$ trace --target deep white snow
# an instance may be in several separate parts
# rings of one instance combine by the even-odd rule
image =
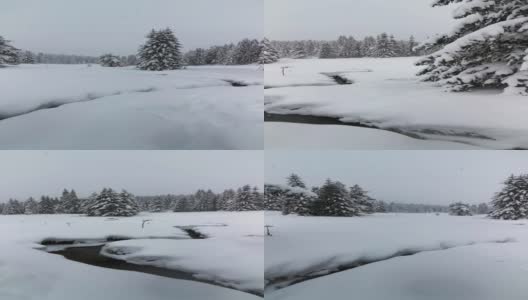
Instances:
[[[0,89],[2,93],[0,101],[0,121],[0,149],[263,149],[262,89],[263,75],[257,66],[225,66],[193,67],[183,70],[152,72],[137,70],[133,68],[107,68],[96,65],[19,65],[0,70]],[[227,80],[242,82],[250,86],[244,87],[233,87]],[[50,109],[43,108],[55,107],[66,103],[70,104]]]
[[[358,122],[379,127],[383,129],[396,129],[430,139],[465,143],[484,148],[497,149],[528,148],[528,123],[524,117],[528,112],[528,103],[526,97],[507,95],[497,90],[484,90],[461,93],[449,93],[431,83],[422,83],[415,75],[420,68],[413,65],[420,58],[405,58],[309,59],[284,59],[277,63],[265,66],[265,86],[269,88],[265,90],[265,110],[270,113],[281,114],[294,114],[335,117],[345,122]],[[338,75],[354,82],[349,85],[339,85],[330,78],[333,75]],[[362,149],[399,149],[397,142],[394,147],[383,145],[378,146],[368,144]],[[282,140],[281,131],[266,135],[267,141],[275,145],[274,134]],[[415,149],[430,148],[426,143],[410,143]],[[356,139],[353,131],[349,137],[351,144]],[[361,148],[362,137],[359,137],[357,147],[346,148]],[[336,140],[336,147],[342,146],[342,142]],[[283,76],[281,67],[287,67]]]
[[[180,269],[221,282],[232,282],[233,287],[262,288],[263,260],[263,212],[206,212],[202,213],[143,213],[135,217],[123,218],[88,217],[76,215],[26,215],[0,216],[0,247],[2,251],[0,258],[0,299],[27,300],[111,299],[115,300],[174,299],[238,299],[243,300],[260,298],[247,293],[202,283],[168,278],[141,273],[102,268],[68,260],[62,256],[43,252],[39,244],[44,238],[65,239],[98,239],[113,235],[139,238],[168,236],[186,238],[186,234],[175,226],[201,225],[195,228],[210,237],[203,240],[184,239],[180,240],[133,240],[136,262]],[[144,219],[150,219],[143,230],[141,225]]]
[[[323,275],[334,271],[337,267],[360,261],[374,262],[365,265],[309,280],[276,290],[277,285],[270,285],[266,291],[266,299],[348,299],[353,296],[358,299],[381,300],[467,299],[478,300],[506,299],[513,300],[528,298],[528,286],[524,283],[528,273],[528,221],[505,221],[488,219],[484,216],[459,217],[441,214],[377,214],[370,216],[349,218],[284,216],[275,212],[267,212],[265,223],[272,226],[272,237],[265,237],[265,272],[266,280],[312,274]],[[397,255],[408,251],[418,253],[410,256]]]

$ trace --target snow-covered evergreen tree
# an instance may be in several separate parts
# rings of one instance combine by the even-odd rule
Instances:
[[[307,57],[306,50],[305,52],[304,46],[302,42],[297,42],[297,43],[292,53],[292,57],[296,59],[302,59]]]
[[[524,175],[516,176],[512,175],[507,179],[505,180],[503,189],[495,195],[492,201],[492,207],[489,215],[491,218],[513,220],[528,218],[528,175]]]
[[[391,39],[386,33],[382,33],[382,34],[378,36],[374,55],[377,57],[384,58],[393,57],[397,56],[397,55],[394,48],[395,48],[395,44],[394,39]]]
[[[276,211],[281,211],[283,206],[285,189],[281,186],[272,184],[265,184],[264,189],[264,202],[265,210]]]
[[[10,200],[6,203],[5,204],[3,208],[2,214],[7,215],[23,214],[24,212],[24,207],[18,200],[14,199],[8,199]]]
[[[23,205],[24,205],[24,213],[27,214],[37,214],[38,212],[38,203],[31,197],[25,201]]]
[[[99,57],[99,64],[104,67],[118,67],[122,66],[122,63],[120,57],[112,54],[105,54]]]
[[[257,210],[257,205],[256,207],[254,196],[253,198],[252,190],[250,185],[244,185],[243,187],[238,189],[236,195],[234,202],[233,202],[230,210],[235,211],[246,211]]]
[[[367,192],[358,185],[356,184],[350,188],[350,198],[361,213],[363,213],[370,214],[375,212],[375,200],[369,196],[368,196]]]
[[[149,203],[149,211],[152,212],[161,212],[165,211],[165,208],[163,199],[161,197],[157,196]]]
[[[336,51],[333,46],[329,43],[324,43],[321,47],[320,53],[319,54],[319,58],[325,59],[332,58],[336,58],[337,56]]]
[[[181,45],[171,30],[169,28],[157,31],[153,29],[147,36],[148,40],[140,49],[138,55],[138,68],[142,70],[159,71],[180,69],[182,66],[182,56],[180,51]]]
[[[18,61],[23,64],[35,64],[35,57],[33,53],[29,51],[20,51],[19,53],[19,57]]]
[[[8,64],[16,64],[18,60],[19,50],[16,48],[10,45],[10,41],[7,40],[0,36],[0,67],[1,67]]]
[[[467,204],[461,202],[457,202],[449,205],[449,213],[450,215],[459,216],[469,216],[471,215],[470,206]]]
[[[296,214],[300,216],[308,216],[314,214],[313,209],[313,204],[317,198],[316,194],[310,191],[305,188],[297,187],[286,187],[284,191],[282,196],[283,210],[282,209],[283,214]]]
[[[235,64],[242,65],[257,63],[261,54],[262,49],[260,44],[258,40],[244,39],[238,43],[233,54],[233,61]]]
[[[226,189],[228,190],[224,190],[218,201],[218,210],[228,211],[231,206],[236,196],[236,192],[232,189]]]
[[[259,64],[270,64],[278,61],[280,58],[279,54],[277,50],[273,48],[268,39],[264,38],[261,42],[261,46],[260,44],[261,50],[260,55],[258,60]]]
[[[87,210],[87,216],[132,216],[138,214],[137,206],[132,197],[121,197],[121,195],[115,192],[110,188],[104,188],[98,195],[94,202]]]
[[[374,212],[379,213],[383,213],[387,212],[386,206],[387,204],[383,201],[379,200],[375,200],[374,203]]]
[[[438,82],[451,91],[464,91],[481,87],[494,87],[501,88],[506,85],[505,93],[514,94],[528,95],[528,4],[525,0],[434,0],[433,6],[444,6],[454,3],[460,3],[454,12],[454,17],[461,21],[450,34],[438,36],[424,45],[425,49],[440,49],[416,63],[425,67],[418,75],[423,76],[423,80]]]
[[[185,212],[190,211],[190,203],[189,198],[184,196],[177,200],[173,209],[174,212]]]
[[[482,203],[478,205],[477,210],[477,214],[488,214],[489,212],[489,208],[487,204],[486,203]]]
[[[56,210],[57,213],[69,214],[73,214],[80,213],[80,202],[74,190],[72,189],[70,193],[68,190],[64,189],[62,195],[60,199],[60,202]]]
[[[305,189],[306,189],[306,186],[302,179],[296,174],[292,174],[287,178],[287,182],[288,186],[293,187],[299,187]]]
[[[333,182],[329,178],[319,190],[319,197],[313,204],[314,214],[322,216],[360,216],[360,210],[355,205],[354,201],[350,198],[345,185],[339,182]]]
[[[54,214],[55,212],[55,204],[52,198],[47,196],[42,196],[41,199],[38,204],[38,213],[41,214]]]

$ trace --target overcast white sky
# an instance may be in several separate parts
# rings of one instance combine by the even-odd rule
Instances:
[[[13,45],[19,48],[40,52],[93,55],[97,56],[103,53],[112,52],[121,55],[134,54],[144,41],[144,36],[153,28],[171,27],[186,49],[236,42],[247,37],[260,39],[263,34],[263,0],[92,0],[88,1],[74,0],[17,0],[15,1],[2,1],[0,12],[0,35],[13,41]]]
[[[347,185],[359,184],[369,191],[375,198],[390,202],[440,204],[447,204],[458,201],[470,203],[488,202],[501,187],[501,183],[511,174],[528,173],[528,153],[520,151],[323,151],[266,151],[266,183],[285,183],[285,179],[290,173],[294,172],[301,176],[309,186],[319,186],[328,178],[340,181]]]
[[[376,35],[383,32],[388,32],[399,38],[405,39],[412,35],[422,40],[437,33],[450,32],[452,22],[451,13],[452,7],[430,7],[432,0],[265,0],[265,34],[269,39],[284,40],[298,40],[305,39],[326,40],[335,39],[340,35],[351,35],[361,38],[367,35]]]
[[[64,188],[74,188],[79,196],[85,196],[106,186],[116,189],[124,188],[137,195],[144,195],[193,192],[200,188],[219,192],[226,188],[237,188],[245,184],[263,186],[263,151],[0,151],[0,201],[5,203],[10,197],[24,200],[31,196],[39,197],[43,194],[59,196]]]

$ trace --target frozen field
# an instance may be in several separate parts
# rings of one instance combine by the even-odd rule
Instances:
[[[184,70],[153,72],[141,71],[130,68],[106,68],[95,65],[21,65],[0,69],[0,89],[2,93],[0,100],[0,149],[263,149],[262,96],[263,72],[256,66],[228,66],[191,67]],[[233,87],[231,82],[238,82],[249,86]]]
[[[266,299],[301,299],[305,300],[330,298],[335,299],[402,300],[456,299],[473,300],[494,300],[498,299],[519,300],[528,298],[528,287],[525,282],[528,275],[528,221],[503,221],[487,219],[483,216],[463,217],[429,214],[376,214],[371,216],[351,218],[310,217],[283,216],[279,213],[266,212],[266,224],[272,225],[273,237],[267,237],[265,243],[265,255]]]
[[[263,212],[208,212],[202,213],[161,213],[153,214],[143,213],[135,217],[123,218],[88,217],[73,215],[36,215],[0,216],[1,253],[0,260],[0,299],[20,300],[121,299],[127,300],[162,299],[226,299],[262,299],[245,291],[263,291],[263,268],[264,250],[262,230],[263,226]],[[103,268],[68,260],[62,256],[45,252],[40,244],[44,239],[60,241],[71,240],[93,240],[104,239],[110,236],[134,238],[130,240],[106,243],[101,253],[136,264],[148,265],[187,272],[200,279],[206,279],[232,288],[227,288],[194,281],[175,279],[135,272]],[[206,239],[192,239],[179,226],[184,229],[191,228],[205,235]],[[147,219],[151,220],[142,229],[142,222]],[[60,248],[64,246],[48,246]]]
[[[276,64],[266,65],[265,72],[265,111],[272,114],[329,117],[347,123],[358,123],[396,132],[405,137],[399,139],[388,137],[389,141],[363,144],[365,136],[370,135],[374,141],[387,138],[363,127],[356,130],[347,129],[348,142],[341,141],[344,130],[334,133],[331,129],[315,132],[304,138],[304,148],[309,140],[315,141],[322,136],[325,140],[335,139],[335,147],[346,149],[367,149],[436,148],[435,144],[429,144],[429,140],[444,141],[442,148],[460,148],[459,143],[470,145],[475,148],[498,149],[528,148],[528,123],[524,117],[528,111],[528,103],[524,96],[510,96],[494,90],[477,91],[464,93],[447,93],[433,84],[420,82],[415,75],[420,67],[413,66],[419,58],[389,58],[327,59],[307,59],[299,60],[285,59]],[[291,129],[280,124],[270,127],[266,126],[266,144],[279,146],[287,133],[292,133]],[[297,135],[306,136],[305,131],[296,129]],[[410,141],[407,137],[417,138],[426,140]],[[283,66],[285,75],[281,75]]]

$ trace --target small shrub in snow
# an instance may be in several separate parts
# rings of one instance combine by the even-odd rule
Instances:
[[[512,175],[507,179],[505,180],[503,189],[495,195],[492,201],[492,207],[489,215],[491,218],[500,219],[514,220],[526,218],[528,217],[528,175],[524,175],[516,176]]]
[[[119,57],[111,54],[105,54],[101,56],[100,55],[99,61],[100,65],[106,67],[119,67],[122,65]]]
[[[449,205],[449,213],[450,215],[459,216],[471,216],[469,205],[464,203],[458,202]]]

